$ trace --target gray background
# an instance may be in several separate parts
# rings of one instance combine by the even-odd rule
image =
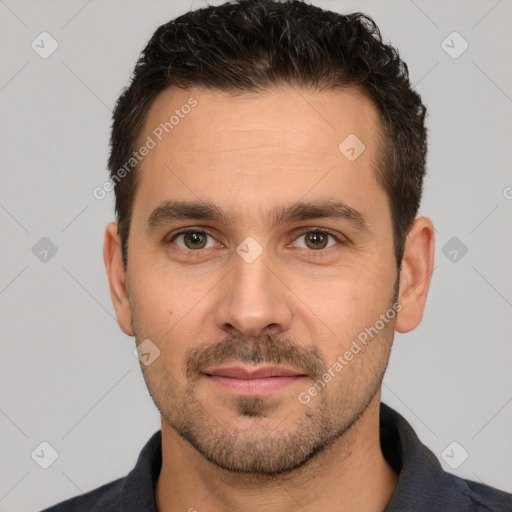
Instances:
[[[0,511],[33,511],[127,474],[135,462],[141,447],[159,426],[159,417],[146,388],[133,352],[134,340],[122,334],[115,320],[101,254],[104,226],[113,216],[113,196],[97,201],[91,191],[105,182],[111,108],[128,79],[138,55],[157,26],[203,2],[177,1],[28,1],[0,0],[0,48],[1,168],[0,211],[2,246],[0,266],[1,353],[0,362]],[[421,213],[432,217],[437,229],[436,266],[423,323],[413,333],[397,336],[383,390],[383,400],[403,414],[450,472],[512,492],[512,383],[509,370],[512,359],[512,275],[510,269],[512,210],[512,74],[510,65],[512,1],[407,1],[385,2],[331,0],[315,4],[343,12],[364,11],[375,18],[386,40],[398,47],[429,110],[430,149],[429,170]],[[42,59],[30,46],[43,30],[49,32],[60,46],[48,59]],[[51,444],[60,455],[48,469],[42,469],[30,456],[43,440]],[[455,30],[469,43],[469,48],[457,58],[450,57],[441,43]],[[34,245],[45,236],[57,247],[57,254],[48,253],[44,263]],[[463,41],[452,36],[446,42],[456,54]],[[460,462],[464,448],[470,456],[455,470],[445,460]],[[441,454],[455,440],[457,444],[449,459]],[[469,250],[463,256],[460,242]]]

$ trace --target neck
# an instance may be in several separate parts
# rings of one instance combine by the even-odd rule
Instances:
[[[278,476],[263,476],[232,473],[210,463],[183,439],[162,419],[162,468],[155,489],[157,507],[160,512],[190,511],[213,512],[229,510],[233,512],[247,512],[296,511],[298,504],[310,512],[332,510],[366,512],[384,510],[392,495],[398,479],[396,474],[384,459],[380,446],[379,427],[380,393],[377,393],[363,415],[343,436],[299,469]]]

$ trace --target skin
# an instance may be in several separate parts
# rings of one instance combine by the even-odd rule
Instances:
[[[121,329],[139,343],[148,338],[161,352],[150,366],[141,365],[149,390],[162,416],[162,470],[154,491],[159,511],[293,511],[299,502],[305,510],[383,511],[396,486],[397,476],[382,455],[379,438],[379,405],[382,379],[390,353],[394,332],[409,332],[421,322],[433,266],[434,232],[431,220],[418,216],[408,234],[400,275],[396,267],[389,199],[375,179],[374,166],[381,129],[375,107],[366,96],[354,89],[318,92],[285,87],[258,94],[230,94],[205,90],[164,90],[154,101],[139,140],[144,141],[160,123],[193,96],[198,105],[144,158],[133,210],[126,269],[123,265],[120,241],[115,222],[106,227],[104,255],[113,303]],[[235,363],[253,369],[281,356],[280,366],[302,371],[305,376],[267,396],[243,398],[221,387],[189,364],[191,351],[211,357],[217,366]],[[345,219],[311,218],[270,225],[267,214],[275,205],[323,201],[342,201],[366,218],[366,230]],[[349,349],[352,341],[391,308],[398,276],[400,312],[305,405],[297,399],[317,380],[314,371],[328,368]],[[212,202],[232,218],[222,221],[183,219],[147,227],[152,211],[168,200]],[[358,158],[350,162],[337,147],[350,134],[355,134],[367,146]],[[256,240],[263,252],[249,264],[235,250],[249,236]],[[197,228],[194,239],[173,235],[183,227]],[[310,232],[316,228],[330,229],[336,238],[316,236]],[[212,356],[215,345],[225,349],[222,356]],[[197,240],[207,244],[197,249]]]

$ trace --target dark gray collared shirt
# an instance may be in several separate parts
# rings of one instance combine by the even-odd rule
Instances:
[[[458,477],[444,471],[434,454],[420,442],[413,429],[403,417],[386,405],[381,402],[380,419],[380,435],[382,450],[387,461],[399,475],[398,483],[391,500],[384,512],[464,512],[477,511],[512,512],[512,495],[488,486]],[[157,512],[154,495],[154,487],[160,472],[162,462],[161,443],[161,431],[155,433],[144,447],[133,470],[125,477],[109,483],[83,495],[66,501],[44,510],[43,512]]]

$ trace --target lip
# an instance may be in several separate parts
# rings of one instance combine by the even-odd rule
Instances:
[[[212,376],[219,376],[240,379],[253,379],[278,377],[303,376],[300,372],[287,368],[276,366],[263,366],[252,369],[248,367],[236,365],[238,366],[232,366],[212,369],[204,372],[206,374]]]
[[[251,368],[244,366],[228,366],[230,367],[215,368],[204,372],[205,376],[213,383],[221,387],[226,390],[238,395],[251,396],[262,396],[267,395],[296,383],[307,377],[306,375],[292,369],[275,366],[266,366],[255,368]]]

